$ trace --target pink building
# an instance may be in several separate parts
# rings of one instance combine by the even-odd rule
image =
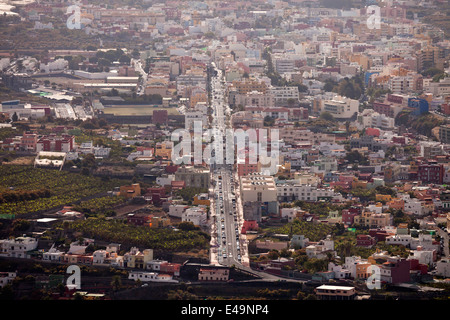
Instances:
[[[246,234],[248,230],[249,231],[255,231],[258,229],[258,225],[256,220],[245,220],[242,227],[241,232],[242,234]]]

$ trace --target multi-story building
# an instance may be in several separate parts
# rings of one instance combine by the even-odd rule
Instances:
[[[277,193],[278,201],[287,202],[298,200],[305,201],[318,201],[322,200],[329,201],[335,197],[336,193],[331,189],[327,189],[319,188],[309,185],[287,184],[277,184]]]
[[[275,106],[274,105],[274,100],[272,95],[270,94],[257,91],[252,91],[244,94],[240,94],[236,95],[235,99],[235,103],[238,105],[248,106],[255,107],[266,107],[266,108]]]
[[[382,143],[379,139],[375,139],[374,136],[366,135],[356,139],[354,139],[350,140],[350,146],[353,150],[353,148],[358,148],[356,149],[367,147],[369,151],[376,152],[380,151],[381,150],[387,150],[388,146],[386,143]]]
[[[44,151],[65,152],[69,152],[74,150],[75,146],[75,136],[65,135],[60,136],[52,135],[47,135],[49,136],[44,136],[38,139],[36,143],[36,152]]]
[[[175,181],[184,181],[187,188],[188,187],[192,187],[208,189],[210,182],[210,174],[209,170],[202,168],[197,168],[189,166],[190,167],[181,167],[176,171],[175,176]]]
[[[190,73],[179,75],[176,80],[177,90],[178,93],[183,96],[187,97],[190,92],[189,89],[194,87],[198,87],[206,91],[206,87],[207,79],[206,75],[202,72],[203,73]]]
[[[28,237],[18,237],[14,239],[10,239],[0,240],[0,246],[1,250],[0,252],[1,256],[16,258],[29,258],[29,252],[35,250],[38,245],[38,240],[34,238]]]
[[[270,87],[269,90],[269,95],[270,93],[273,97],[275,106],[282,105],[289,105],[291,102],[293,106],[294,105],[299,101],[299,94],[298,87],[294,86],[290,87],[285,86],[287,87]]]
[[[444,173],[444,168],[443,164],[431,163],[431,162],[427,164],[420,164],[418,167],[418,180],[422,181],[422,183],[428,183],[441,184],[443,183]]]
[[[353,287],[342,286],[328,285],[321,285],[314,290],[319,300],[353,300],[356,296],[356,289]]]
[[[387,213],[377,213],[369,211],[363,211],[360,216],[355,216],[354,219],[354,224],[371,227],[372,228],[381,228],[392,225],[392,218],[391,214]]]
[[[383,114],[380,114],[369,109],[365,109],[359,116],[358,114],[358,122],[365,128],[379,128],[385,130],[390,130],[394,128],[395,126],[395,119],[391,117],[389,117]]]
[[[155,157],[160,157],[168,159],[171,159],[172,155],[173,147],[173,142],[171,141],[164,141],[156,143],[155,148]]]
[[[244,95],[250,92],[257,91],[265,94],[268,90],[268,88],[265,82],[264,81],[260,81],[256,79],[246,79],[244,80],[236,80],[232,82],[232,88],[234,88],[237,92],[237,94]]]
[[[259,173],[255,173],[246,176],[242,176],[240,184],[241,188],[241,196],[243,202],[277,202],[277,190],[273,176],[263,175]]]
[[[448,124],[444,124],[446,125],[441,125],[439,128],[439,141],[443,143],[450,143],[450,125]]]
[[[380,269],[380,273],[381,279],[379,280],[392,284],[409,282],[411,280],[410,275],[410,261],[405,259],[401,259],[391,258],[386,262],[381,265],[379,265]]]
[[[229,269],[227,268],[219,268],[215,267],[213,268],[207,267],[203,267],[199,269],[198,278],[199,281],[211,282],[222,281],[228,281],[229,279]]]
[[[195,225],[198,226],[203,227],[207,225],[207,211],[205,206],[200,206],[196,207],[192,207],[187,209],[182,213],[182,217],[181,217],[183,222],[191,222]]]
[[[330,113],[334,118],[341,119],[349,119],[357,113],[359,109],[359,101],[347,98],[340,96],[336,96],[330,100],[322,100],[322,104],[321,111]]]

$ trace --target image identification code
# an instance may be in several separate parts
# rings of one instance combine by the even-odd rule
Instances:
[[[243,305],[226,305],[225,312],[227,314],[240,314],[244,315],[259,314],[267,314],[269,313],[268,306],[266,305],[247,305],[241,304]]]

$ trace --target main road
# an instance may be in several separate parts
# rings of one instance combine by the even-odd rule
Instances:
[[[232,128],[230,121],[231,110],[228,106],[224,79],[222,71],[213,64],[214,74],[211,75],[211,98],[212,116],[211,127],[216,133],[215,137],[221,137],[214,140],[214,150],[219,150],[222,148],[224,156],[221,162],[216,159],[219,154],[212,153],[211,168],[213,187],[212,193],[213,193],[211,217],[212,224],[211,227],[212,243],[211,258],[212,263],[216,263],[227,266],[232,266],[251,273],[267,281],[276,281],[285,279],[272,275],[263,272],[259,272],[250,268],[249,263],[248,249],[246,237],[240,234],[243,220],[242,211],[238,206],[239,200],[239,184],[238,177],[234,177],[233,166],[235,156],[233,152],[233,163],[230,163],[230,155],[226,155],[226,130]],[[234,153],[234,137],[232,141],[233,145],[232,149]],[[288,280],[287,281],[303,282],[305,281]]]

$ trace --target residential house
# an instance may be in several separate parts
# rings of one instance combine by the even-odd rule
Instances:
[[[338,286],[330,285],[322,285],[314,289],[315,293],[320,300],[354,300],[356,296],[356,291],[355,287]]]
[[[198,276],[198,280],[204,282],[213,282],[224,281],[228,281],[230,273],[228,268],[203,267],[202,266],[199,270]]]
[[[35,250],[38,245],[38,240],[34,238],[28,237],[22,236],[24,237],[19,237],[12,239],[8,239],[0,240],[0,248],[1,248],[0,252],[1,256],[7,257],[18,258],[30,258],[29,252]]]
[[[17,276],[17,272],[0,272],[0,288],[2,288],[13,281],[16,277]]]

